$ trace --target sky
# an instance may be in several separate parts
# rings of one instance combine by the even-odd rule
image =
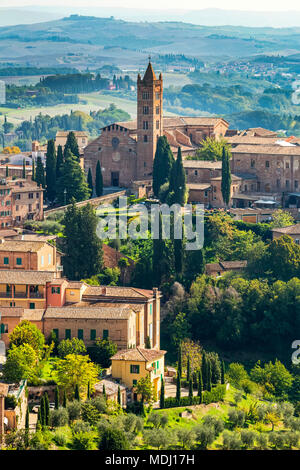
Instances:
[[[122,7],[144,9],[149,9],[149,6],[144,4],[139,0],[126,0],[126,4],[123,0],[64,0],[63,2],[60,0],[10,0],[8,5],[8,0],[0,0],[0,6],[8,8],[35,5],[33,6],[63,5],[66,7]],[[209,4],[209,8],[216,8],[232,10],[255,11],[285,11],[289,10],[300,11],[300,4],[299,0],[286,0],[282,2],[278,0],[252,0],[248,2],[237,0],[227,0],[225,3],[224,0],[210,0]],[[181,0],[151,0],[151,9],[174,9],[199,10],[208,8],[208,1],[198,0],[189,0],[187,6],[183,8],[184,2]]]

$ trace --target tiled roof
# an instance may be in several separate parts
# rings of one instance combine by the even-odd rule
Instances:
[[[232,155],[242,153],[270,155],[300,155],[300,146],[294,146],[293,147],[287,146],[283,146],[277,145],[279,146],[256,145],[239,145],[231,150]]]
[[[121,350],[114,355],[111,359],[114,360],[129,360],[139,362],[150,362],[160,358],[167,353],[163,350],[147,349],[137,348],[135,349],[131,349]]]
[[[107,379],[102,379],[102,380],[95,384],[94,387],[96,391],[102,393],[103,391],[103,384],[105,387],[105,391],[108,396],[118,393],[119,386],[121,391],[126,390],[126,387],[120,383],[114,382],[113,380]]]
[[[198,183],[200,184],[194,183],[188,183],[187,186],[189,190],[205,190],[211,187],[211,184],[207,183]]]
[[[35,321],[42,321],[44,313],[44,309],[24,309],[23,316],[22,314],[22,319],[26,320]]]
[[[109,286],[89,286],[84,293],[84,296],[96,296],[119,297],[138,298],[142,299],[143,298],[153,298],[153,291],[149,290],[133,288],[131,287]]]
[[[96,307],[77,307],[73,306],[55,307],[49,307],[46,311],[44,317],[45,319],[54,318],[58,319],[63,318],[71,318],[75,319],[79,318],[84,319],[129,319],[133,311],[126,305],[115,307],[98,306]]]
[[[54,273],[50,272],[40,271],[29,271],[7,270],[0,270],[0,284],[22,284],[27,285],[31,284],[35,285],[40,284],[44,284],[53,280],[54,278]]]
[[[252,132],[254,135],[263,136],[268,136],[266,135],[274,136],[272,135],[277,136],[277,133],[273,131],[261,127],[258,127],[254,128],[248,128],[246,131],[246,132],[251,134]]]
[[[236,136],[225,137],[227,142],[231,144],[262,145],[276,145],[278,141],[280,141],[281,140],[277,137],[261,137],[249,135],[234,135]]]
[[[184,168],[188,168],[205,169],[220,169],[220,171],[222,167],[222,163],[221,161],[211,162],[213,161],[195,160],[183,160],[183,164]]]
[[[22,317],[24,310],[24,308],[22,307],[0,307],[0,315],[3,317]]]
[[[36,241],[30,240],[32,241],[24,240],[6,240],[2,243],[0,243],[0,251],[24,252],[36,252],[43,248],[45,246],[46,242],[42,241]]]
[[[72,131],[75,135],[77,137],[88,137],[88,136],[87,132],[83,131]],[[56,136],[57,137],[67,137],[70,131],[57,131]]]
[[[217,117],[163,117],[163,127],[164,129],[188,126],[215,126],[221,121],[228,125],[228,122],[221,118]],[[131,120],[133,121],[118,122],[114,123],[114,124],[128,129],[132,131],[137,131],[137,120]]]
[[[286,227],[278,228],[273,228],[272,231],[274,232],[278,232],[284,234],[300,234],[300,224],[294,224],[296,225],[291,225]]]

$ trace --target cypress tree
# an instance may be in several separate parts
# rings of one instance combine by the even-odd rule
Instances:
[[[152,255],[153,274],[154,282],[156,286],[160,286],[165,279],[169,279],[171,273],[173,269],[174,263],[174,259],[172,247],[164,237],[163,239],[163,226],[162,215],[159,211],[159,221],[158,219],[159,229],[158,238],[154,238],[153,243],[153,257]]]
[[[207,366],[207,390],[210,391],[211,391],[212,387],[212,380],[211,365],[209,360],[208,359]]]
[[[182,206],[186,203],[187,197],[186,174],[183,166],[182,157],[181,147],[178,147],[178,153],[177,158],[174,163],[171,170],[170,179],[169,192],[173,192],[174,194],[172,202],[179,204]]]
[[[23,159],[22,175],[22,178],[25,179],[26,179],[26,170],[25,163],[25,159]]]
[[[66,390],[64,390],[63,397],[63,407],[66,408],[67,406],[67,399]]]
[[[49,399],[48,394],[49,393],[45,392],[44,397],[44,402],[45,416],[44,421],[46,426],[49,426],[49,418],[50,412]]]
[[[6,177],[10,176],[9,175],[9,170],[7,164],[6,166]]]
[[[35,179],[36,183],[44,188],[45,188],[45,173],[43,164],[40,156],[38,156],[37,159],[36,172]]]
[[[187,381],[189,382],[191,378],[191,371],[190,360],[190,356],[188,356],[187,363]]]
[[[41,408],[41,404],[40,402],[40,407],[38,409],[38,415],[36,429],[38,429],[36,430],[41,429],[42,425],[42,415]]]
[[[165,406],[165,389],[164,380],[165,379],[161,378],[161,384],[160,401],[160,408],[164,408]]]
[[[193,383],[192,376],[189,380],[189,398],[193,398]]]
[[[221,384],[225,384],[225,364],[223,359],[221,362]]]
[[[80,401],[80,398],[79,387],[77,383],[75,386],[74,399]]]
[[[221,188],[223,200],[225,204],[225,206],[228,206],[230,200],[231,182],[231,174],[230,167],[229,154],[228,150],[227,150],[224,145],[222,152],[222,175]]]
[[[106,391],[104,383],[103,386],[102,393],[104,398],[106,399],[107,398],[106,395]]]
[[[101,167],[99,159],[97,162],[96,169],[96,175],[95,188],[96,196],[99,197],[103,195],[103,179]]]
[[[56,385],[55,392],[55,408],[56,410],[59,409],[59,390],[57,386]]]
[[[80,155],[77,140],[74,132],[72,131],[71,130],[68,134],[66,143],[64,149],[64,157],[65,159],[69,149],[74,156],[78,157],[77,158],[78,161],[80,157]]]
[[[29,443],[29,409],[28,405],[26,409],[25,424],[25,439],[26,447],[28,447]]]
[[[91,397],[90,386],[90,382],[88,382],[87,398],[89,400]]]
[[[47,197],[49,201],[53,202],[56,196],[56,154],[55,143],[54,139],[50,139],[47,144],[46,163],[46,183]]]
[[[199,370],[198,375],[198,396],[200,399],[200,403],[202,403],[202,398],[203,386],[202,375],[201,370]]]
[[[118,394],[117,397],[118,403],[121,407],[121,393],[120,386],[118,386]]]
[[[180,376],[182,375],[182,351],[181,342],[178,348],[178,358],[177,371]]]
[[[89,168],[88,172],[88,176],[87,180],[89,188],[90,188],[91,194],[91,198],[93,194],[93,182],[91,168]]]
[[[41,418],[41,424],[43,428],[46,424],[46,411],[45,396],[43,395],[40,402]]]
[[[32,163],[32,175],[31,177],[32,181],[35,181],[35,161],[33,158]]]
[[[201,368],[203,384],[203,390],[207,390],[208,378],[208,372],[207,368],[208,368],[207,360],[205,352],[203,352],[202,359],[202,363]]]
[[[57,182],[57,192],[58,200],[60,204],[64,204],[66,199],[66,204],[69,204],[75,198],[75,202],[82,201],[88,199],[90,195],[90,190],[87,183],[85,174],[81,167],[79,162],[77,158],[68,149],[66,153],[64,161],[61,167],[61,175]]]
[[[163,184],[169,181],[173,164],[174,164],[174,157],[169,144],[165,136],[160,136],[157,141],[157,146],[153,166],[153,191],[155,196],[158,197],[160,188]]]
[[[56,179],[58,179],[61,175],[61,168],[63,164],[64,161],[63,154],[62,146],[60,144],[57,149],[56,167]]]
[[[181,376],[178,370],[177,376],[176,391],[176,398],[177,402],[179,402],[181,398]]]

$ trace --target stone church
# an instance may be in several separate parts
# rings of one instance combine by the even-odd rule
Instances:
[[[229,125],[224,119],[209,117],[163,117],[163,79],[161,73],[157,79],[151,63],[150,61],[143,79],[139,74],[137,80],[137,120],[126,122],[117,122],[101,129],[101,135],[84,148],[84,162],[86,174],[90,167],[95,180],[97,160],[101,164],[104,186],[131,187],[152,179],[153,163],[155,155],[157,140],[159,136],[165,135],[175,156],[180,145],[183,155],[193,155],[200,146],[202,140],[208,137],[213,137],[217,139],[225,135]]]

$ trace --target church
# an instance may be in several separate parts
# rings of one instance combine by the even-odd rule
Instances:
[[[137,119],[126,122],[116,122],[101,129],[101,135],[84,148],[84,162],[86,174],[90,169],[95,180],[97,161],[101,164],[104,186],[122,187],[127,188],[138,186],[144,182],[152,180],[153,165],[158,137],[165,135],[176,158],[178,147],[181,147],[183,156],[193,155],[201,145],[201,141],[209,136],[218,139],[225,135],[229,125],[224,119],[213,117],[163,117],[163,79],[161,73],[157,79],[150,60],[143,79],[138,73],[137,84]]]

